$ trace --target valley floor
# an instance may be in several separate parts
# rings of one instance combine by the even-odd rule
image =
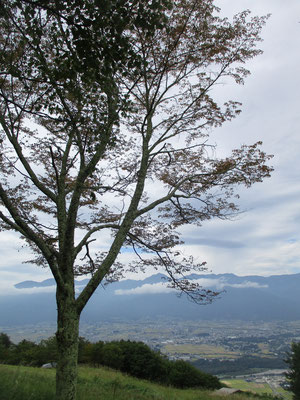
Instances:
[[[113,320],[90,324],[85,322],[81,323],[80,335],[93,342],[99,341],[126,340],[142,341],[152,348],[160,351],[173,359],[198,360],[216,360],[223,361],[234,360],[244,357],[257,357],[267,360],[274,360],[274,366],[274,368],[285,368],[282,363],[279,367],[275,361],[286,359],[286,352],[290,350],[290,343],[300,341],[300,321],[286,322],[277,321],[273,322],[218,321],[205,321],[197,320],[189,321],[178,319],[157,318],[155,321],[146,319],[131,321]],[[51,336],[55,331],[55,324],[45,324],[41,324],[21,326],[0,326],[0,331],[8,334],[12,341],[16,343],[24,339],[38,342]],[[266,364],[265,369],[271,368]]]
[[[279,369],[283,370],[287,367],[284,360],[292,342],[300,341],[300,321],[288,322],[256,322],[234,321],[188,321],[159,318],[155,321],[146,319],[134,321],[111,320],[95,324],[81,323],[81,330],[80,335],[93,342],[99,341],[126,340],[143,341],[153,349],[158,350],[172,359],[181,359],[188,360],[200,369],[218,376],[234,385],[236,380],[244,385],[256,385],[259,392],[263,389],[270,393],[283,393],[280,384],[284,386],[285,379],[283,373],[275,376],[264,371]],[[38,342],[53,335],[55,331],[55,324],[41,324],[16,327],[0,327],[0,331],[7,333],[14,343],[24,339]],[[256,374],[263,371],[262,375]]]

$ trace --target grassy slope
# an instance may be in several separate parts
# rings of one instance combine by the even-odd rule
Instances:
[[[233,379],[235,380],[225,380],[221,381],[223,382],[228,386],[234,388],[240,389],[246,391],[250,391],[258,393],[265,393],[272,394],[272,390],[269,386],[269,385],[265,383],[263,384],[258,384],[250,382],[247,382],[243,380]]]
[[[103,368],[97,368],[79,367],[78,392],[78,400],[186,400],[220,400],[220,396],[214,396],[212,392],[199,390],[181,390],[162,386],[127,376],[118,372]],[[55,389],[55,370],[48,370],[36,368],[0,365],[0,400],[53,400]],[[240,395],[235,395],[235,400],[251,400],[252,396]]]
[[[272,396],[273,392],[270,386],[266,383],[261,383],[247,382],[243,380],[235,379],[232,379],[228,380],[223,380],[221,381],[230,387],[240,389],[244,391],[247,391],[260,394],[268,394]],[[278,393],[285,399],[288,400],[292,400],[292,393],[285,390],[281,388],[277,388],[276,391]]]

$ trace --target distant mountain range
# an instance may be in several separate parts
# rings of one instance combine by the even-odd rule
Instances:
[[[267,277],[255,276],[238,276],[231,274],[193,275],[189,277],[196,280],[204,287],[223,292],[212,304],[200,306],[189,301],[183,296],[178,298],[175,293],[165,286],[162,274],[157,274],[142,280],[125,280],[104,286],[100,286],[84,310],[80,320],[92,323],[117,319],[128,320],[147,318],[169,317],[198,320],[226,320],[267,321],[279,320],[283,321],[300,320],[300,274],[288,275],[279,275]],[[20,295],[0,296],[0,325],[19,325],[55,321],[56,317],[55,290],[55,283],[52,278],[41,282],[28,281],[20,282],[14,286],[20,290]],[[79,292],[88,280],[76,281],[76,287]]]

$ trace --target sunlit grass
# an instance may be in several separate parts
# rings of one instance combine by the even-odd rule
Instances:
[[[230,380],[223,380],[222,382],[226,384],[227,386],[245,391],[246,391],[259,394],[263,394],[274,395],[274,394],[271,388],[268,384],[269,383],[263,383],[247,382],[243,380],[237,379],[234,379]],[[282,396],[283,396],[283,398],[288,400],[292,400],[292,393],[287,391],[280,387],[276,388],[276,392]]]
[[[78,400],[216,400],[221,398],[213,394],[213,392],[193,389],[187,390],[182,390],[151,383],[144,380],[139,380],[116,371],[105,368],[99,368],[79,367],[78,388]],[[47,370],[39,368],[33,368],[29,367],[0,365],[0,400],[54,400],[55,392],[55,370]],[[251,400],[252,396],[236,394],[234,400]]]
[[[267,383],[263,383],[247,382],[243,380],[233,379],[234,380],[229,380],[223,381],[226,385],[231,386],[229,387],[240,389],[246,391],[250,391],[254,393],[262,394],[263,393],[272,394],[272,391],[270,387]]]
[[[55,371],[51,370],[46,370],[35,368],[0,365],[0,399],[3,400],[51,400],[54,398],[55,390]]]

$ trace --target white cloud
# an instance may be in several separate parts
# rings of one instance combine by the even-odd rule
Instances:
[[[15,289],[21,294],[30,294],[47,293],[55,293],[56,289],[56,285],[51,285],[53,286],[41,287],[27,288],[19,289]],[[19,293],[14,293],[17,294]]]
[[[257,283],[259,282],[244,281],[238,284],[231,284],[224,278],[216,279],[205,278],[192,281],[198,283],[201,287],[206,288],[215,288],[218,290],[222,290],[227,287],[240,288],[255,288],[259,289],[268,287],[268,285],[264,285]],[[130,289],[119,289],[114,291],[115,295],[139,295],[152,294],[167,293],[174,292],[174,289],[168,288],[165,283],[158,283],[154,284],[145,284],[136,288]]]
[[[235,283],[237,284],[229,283],[225,278],[221,278],[219,279],[201,279],[195,280],[199,285],[205,288],[212,288],[214,287],[219,290],[222,290],[227,287],[238,288],[256,288],[258,289],[263,288],[267,288],[268,286],[269,285],[264,285],[257,283],[259,282],[247,281],[247,280],[240,283]]]
[[[154,284],[146,284],[136,288],[130,289],[119,289],[114,292],[117,295],[134,295],[149,294],[168,293],[174,291],[174,289],[169,288],[163,283],[158,283]]]
[[[263,285],[256,282],[246,281],[242,282],[244,283],[236,284],[225,284],[224,287],[242,288],[255,288],[259,289],[264,288],[268,288],[268,285]]]
[[[15,296],[27,294],[49,293],[54,293],[56,289],[55,285],[52,286],[42,287],[26,288],[18,289],[14,287],[15,283],[21,282],[19,281],[13,281],[13,278],[9,279],[7,279],[1,280],[0,285],[0,296],[11,295],[15,295]]]

